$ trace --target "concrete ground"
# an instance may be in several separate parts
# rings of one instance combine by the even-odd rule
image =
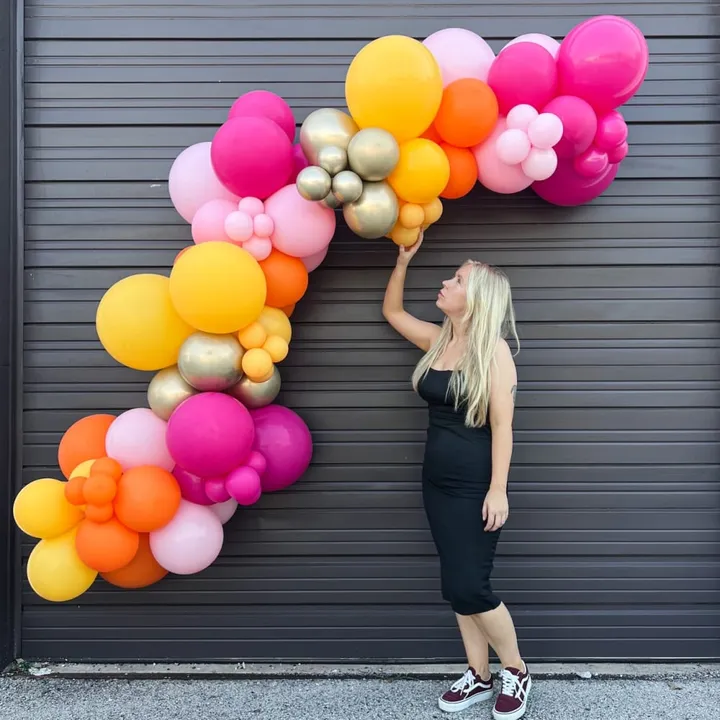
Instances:
[[[45,676],[0,676],[0,718],[16,720],[381,720],[433,720],[449,717],[437,708],[436,698],[448,685],[447,681],[435,679],[352,678],[326,679],[292,676],[285,679],[186,679],[68,678]],[[536,677],[527,720],[716,720],[720,715],[720,680],[714,672],[702,676],[693,673],[674,679],[667,677],[627,679],[598,678],[554,679],[550,677]],[[462,718],[491,718],[491,705],[486,702],[457,715]]]

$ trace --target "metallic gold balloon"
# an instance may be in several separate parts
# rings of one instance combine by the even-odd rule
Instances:
[[[332,186],[332,179],[326,170],[318,166],[310,166],[303,169],[298,175],[296,181],[296,186],[300,195],[307,200],[314,201],[319,201],[326,197],[331,190]]]
[[[327,172],[330,176],[334,176],[347,168],[347,153],[345,149],[337,146],[328,146],[321,149],[318,153],[318,165]]]
[[[197,390],[187,383],[178,370],[177,366],[173,366],[164,369],[155,374],[149,384],[147,392],[148,404],[155,415],[167,421],[172,413],[183,401],[197,393]]]
[[[309,162],[314,165],[318,165],[318,153],[323,147],[334,146],[346,150],[351,139],[359,129],[355,122],[349,115],[334,108],[324,108],[312,112],[303,123],[300,130],[300,143],[303,151]]]
[[[352,231],[361,237],[368,239],[374,239],[382,237],[391,231],[398,219],[399,209],[397,197],[388,183],[384,181],[373,183],[365,183],[363,192],[359,199],[355,202],[344,205],[343,214],[346,222]]]
[[[254,382],[246,377],[241,380],[231,388],[227,392],[238,400],[249,409],[255,409],[269,405],[274,401],[279,393],[281,386],[281,380],[280,373],[277,367],[274,367],[273,375],[267,380],[263,382]]]
[[[363,181],[357,174],[349,170],[345,170],[335,175],[332,181],[332,191],[334,195],[340,203],[348,203],[357,201],[363,192]]]
[[[178,361],[178,369],[183,378],[193,387],[201,391],[223,391],[237,383],[242,376],[242,360],[244,352],[237,338],[232,335],[217,335],[201,332],[195,332],[181,346]]]
[[[330,209],[334,210],[342,204],[340,200],[331,192],[321,201],[321,204]]]
[[[388,132],[379,128],[368,128],[360,131],[352,138],[347,150],[350,168],[365,180],[375,182],[383,180],[388,177],[398,163],[400,156],[400,148],[394,137]]]

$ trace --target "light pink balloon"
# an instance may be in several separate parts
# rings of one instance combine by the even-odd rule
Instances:
[[[171,200],[176,210],[186,222],[191,223],[196,213],[203,205],[212,200],[226,200],[237,202],[238,197],[224,186],[220,181],[214,171],[211,160],[211,142],[201,142],[188,147],[180,153],[173,163],[169,173],[168,188]]]
[[[587,150],[593,142],[597,129],[597,118],[595,112],[587,102],[577,97],[564,95],[554,98],[544,109],[544,113],[551,113],[559,117],[563,125],[563,136],[559,143],[553,148],[559,157],[564,159],[573,158]]]
[[[231,241],[240,243],[248,241],[253,236],[253,218],[248,214],[241,210],[236,210],[227,216],[224,225],[224,230]]]
[[[429,49],[440,68],[444,87],[459,79],[472,78],[487,82],[489,70],[495,58],[495,54],[486,41],[476,34],[463,28],[447,28],[433,33],[424,40],[423,44]]]
[[[502,162],[498,156],[497,149],[497,142],[499,137],[508,128],[505,118],[500,118],[491,136],[483,143],[472,149],[478,166],[478,178],[480,183],[489,190],[502,194],[510,194],[519,192],[528,187],[533,181],[525,175],[520,165],[508,165]]]
[[[253,219],[254,234],[261,238],[267,238],[272,235],[274,228],[274,223],[271,217],[264,213],[256,215]]]
[[[180,507],[171,521],[161,529],[150,533],[149,541],[152,554],[159,564],[170,572],[182,575],[188,575],[200,572],[210,566],[217,558],[223,546],[224,534],[222,523],[218,516],[207,506],[197,505],[181,499]]]
[[[527,158],[522,164],[523,172],[534,181],[542,181],[551,177],[557,168],[558,162],[557,156],[553,149],[547,149],[533,148]]]
[[[238,507],[238,503],[231,498],[224,502],[211,505],[209,508],[220,520],[222,524],[227,523],[234,515]]]
[[[193,218],[191,230],[193,239],[196,244],[207,242],[222,241],[227,242],[231,240],[226,231],[226,219],[235,211],[236,203],[228,200],[211,200],[200,208]]]
[[[312,272],[323,262],[329,251],[329,245],[316,253],[302,258],[301,259],[308,272]]]
[[[546,150],[553,148],[562,138],[563,134],[563,126],[560,118],[553,114],[549,113],[542,113],[531,123],[528,129],[528,135],[531,142],[534,147],[539,149]]]
[[[265,117],[273,121],[281,127],[291,142],[294,140],[296,127],[292,110],[285,100],[278,95],[266,90],[255,90],[244,94],[236,100],[230,110],[228,118],[248,116],[256,116]]]
[[[524,42],[533,43],[539,45],[545,49],[551,54],[553,58],[557,58],[560,48],[560,42],[547,35],[539,33],[529,33],[520,36],[507,43],[500,52],[502,53],[505,49],[513,45]]]
[[[608,159],[611,164],[618,164],[623,161],[629,152],[629,146],[627,142],[625,142],[614,148],[608,152]]]
[[[255,504],[260,498],[262,494],[262,489],[260,476],[257,471],[248,466],[240,467],[233,471],[227,476],[226,483],[226,488],[232,498],[236,500],[239,505],[248,506]]]
[[[263,201],[256,197],[249,196],[241,199],[238,204],[237,209],[244,212],[253,218],[260,214],[264,213],[264,205]]]
[[[155,415],[149,408],[135,408],[121,414],[111,424],[106,437],[106,448],[108,456],[118,461],[124,470],[146,465],[159,467],[171,472],[175,465],[168,449],[166,441],[167,423]]]
[[[242,244],[242,248],[251,254],[256,260],[261,261],[267,259],[272,251],[272,243],[270,239],[253,235],[250,239]]]
[[[316,202],[305,200],[299,193],[294,183],[284,187],[268,198],[265,204],[265,212],[272,218],[275,227],[271,239],[274,247],[285,254],[297,257],[305,257],[321,251],[330,243],[336,228],[336,216],[334,211]]]
[[[508,128],[521,130],[527,132],[530,125],[539,115],[539,111],[530,105],[524,104],[514,106],[507,115],[506,119]]]
[[[502,162],[509,165],[516,165],[524,161],[528,156],[531,150],[531,144],[527,133],[521,130],[515,129],[508,129],[498,137],[496,147],[497,155]]]

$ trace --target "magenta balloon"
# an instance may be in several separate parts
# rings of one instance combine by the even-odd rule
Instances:
[[[248,506],[255,504],[260,498],[262,494],[262,488],[260,476],[256,470],[249,466],[242,466],[229,473],[226,480],[226,488],[230,495],[239,505]]]
[[[176,465],[173,470],[172,473],[178,482],[181,492],[182,497],[190,502],[200,505],[211,505],[213,501],[209,499],[205,491],[205,481],[200,477],[191,473]]]
[[[557,72],[555,60],[549,51],[540,45],[529,42],[521,42],[505,48],[494,61],[490,69],[488,84],[497,96],[501,115],[506,116],[513,107],[523,104],[530,105],[540,112],[555,95],[557,88]]]
[[[168,421],[167,434],[167,444],[174,461],[188,472],[206,478],[224,475],[244,463],[252,448],[255,434],[252,417],[247,409],[237,400],[223,393],[205,392],[188,398],[175,410]]]
[[[236,117],[229,120],[218,129],[212,141],[211,156],[213,167],[217,176],[226,188],[240,196],[252,196],[264,200],[286,184],[293,168],[292,144],[281,127],[266,117]]]
[[[621,17],[607,15],[592,18],[574,27],[561,44],[557,62],[560,93],[567,95],[574,95],[584,99],[600,114],[604,114],[628,101],[638,91],[646,76],[649,63],[649,52],[646,40],[641,31],[630,21]]]
[[[573,160],[573,166],[574,170],[577,174],[587,178],[594,178],[605,173],[610,163],[607,153],[603,152],[592,146],[590,149]]]
[[[276,123],[285,133],[291,142],[294,140],[296,131],[295,120],[291,109],[287,102],[277,94],[264,90],[255,90],[241,96],[233,103],[227,119],[238,117],[265,117]]]
[[[553,148],[560,159],[572,158],[586,151],[592,143],[597,131],[597,116],[591,106],[584,100],[578,97],[563,95],[554,99],[544,108],[543,112],[551,113],[559,117],[563,125],[563,135],[559,143]]]
[[[293,162],[293,168],[287,184],[292,184],[296,182],[298,174],[310,164],[305,155],[300,144],[298,143],[293,146],[292,158]]]
[[[617,174],[619,165],[609,165],[603,174],[590,178],[583,177],[576,172],[573,167],[573,160],[561,160],[555,172],[549,179],[533,183],[532,188],[541,198],[550,203],[561,206],[577,206],[591,201],[597,198],[611,185]]]
[[[293,411],[280,405],[269,405],[251,412],[256,432],[254,447],[266,458],[267,466],[261,478],[263,492],[274,492],[288,487],[298,480],[308,468],[312,455],[312,439],[308,428],[304,421]]]
[[[626,123],[620,112],[613,111],[598,119],[598,129],[595,137],[594,144],[597,148],[606,152],[614,149],[626,142],[628,138],[628,128]]]

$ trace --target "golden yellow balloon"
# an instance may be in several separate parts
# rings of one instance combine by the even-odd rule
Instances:
[[[261,348],[267,339],[267,332],[259,321],[255,321],[238,333],[238,339],[243,348],[248,350],[256,348]]]
[[[280,309],[269,307],[265,307],[261,313],[258,321],[265,330],[268,336],[278,336],[283,339],[286,343],[290,343],[292,335],[292,329],[290,321],[287,315]]]
[[[236,332],[257,319],[265,304],[267,289],[265,276],[259,264],[251,254],[239,247],[227,242],[207,242],[188,248],[176,262],[170,276],[170,296],[177,313],[188,323],[197,329],[208,333],[223,334]]]
[[[424,218],[423,225],[426,227],[438,221],[443,213],[443,204],[440,198],[436,198],[430,202],[423,205]]]
[[[407,36],[393,35],[379,38],[364,46],[352,61],[346,75],[345,90],[347,106],[354,120],[361,129],[375,127],[389,131],[399,143],[420,136],[431,124],[440,107],[443,91],[441,71],[431,52],[420,42]]]
[[[396,245],[400,246],[409,247],[415,244],[419,237],[420,229],[417,227],[407,228],[398,223],[390,234],[390,237]]]
[[[117,362],[134,369],[148,371],[160,370],[176,363],[180,346],[194,330],[176,312],[170,298],[170,284],[168,278],[154,274],[138,274],[123,279],[108,289],[98,305],[96,316],[96,330],[101,343],[105,349]]]
[[[423,138],[417,138],[403,143],[400,147],[400,159],[395,169],[388,178],[389,183],[398,196],[409,203],[422,204],[428,203],[437,197],[447,184],[450,174],[450,166],[446,155],[440,146],[430,140]]]
[[[89,589],[97,577],[97,572],[89,568],[80,560],[75,547],[77,527],[57,538],[41,540],[30,554],[27,566],[27,578],[34,592],[44,599],[53,602],[64,602],[75,599]]]
[[[263,382],[272,376],[274,369],[273,361],[271,356],[266,350],[259,348],[249,349],[242,359],[242,368],[246,376],[254,382]]]
[[[15,522],[22,531],[32,537],[43,539],[50,539],[63,535],[79,523],[84,517],[82,511],[68,502],[64,493],[66,483],[55,479],[45,478],[33,481],[19,492],[14,502],[13,511]]]
[[[287,342],[283,338],[278,335],[271,335],[263,346],[263,348],[270,356],[273,362],[276,363],[282,362],[287,356],[289,352],[289,347]]]
[[[425,213],[422,206],[412,203],[405,203],[400,210],[399,221],[402,226],[408,229],[422,227],[425,217]]]

